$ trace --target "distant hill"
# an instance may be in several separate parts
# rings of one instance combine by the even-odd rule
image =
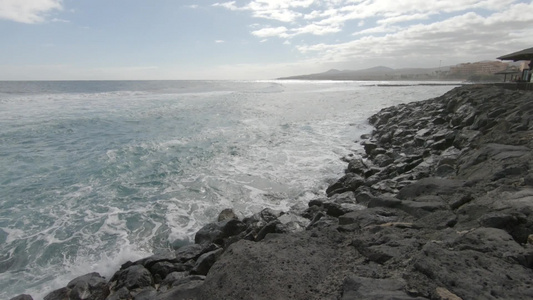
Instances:
[[[395,69],[383,66],[378,66],[371,68],[359,70],[342,70],[332,69],[326,72],[320,73],[279,78],[277,79],[312,80],[368,80],[373,81],[384,80],[388,81],[395,80],[414,80],[418,81],[429,80],[450,80],[485,81],[498,82],[503,80],[502,76],[498,72],[514,70],[518,75],[521,71],[520,64],[486,60],[472,63],[463,63],[452,66],[448,66],[436,68],[407,68]]]
[[[450,67],[432,68],[411,68],[395,69],[383,66],[378,66],[360,70],[340,70],[332,69],[322,73],[303,75],[279,78],[277,79],[313,80],[430,80],[439,79],[445,72],[449,71]]]

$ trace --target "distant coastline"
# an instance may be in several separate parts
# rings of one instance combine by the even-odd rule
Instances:
[[[496,75],[497,72],[512,69],[517,69],[518,67],[512,64],[495,61],[484,61],[480,62],[460,64],[452,66],[448,66],[425,68],[405,68],[395,69],[384,66],[379,66],[366,69],[356,70],[342,70],[332,69],[325,72],[276,78],[280,80],[330,80],[347,81],[351,80],[364,81],[448,81],[491,82],[501,82],[504,78],[500,75]]]

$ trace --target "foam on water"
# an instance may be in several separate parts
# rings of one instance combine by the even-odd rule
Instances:
[[[214,220],[222,208],[232,208],[244,217],[267,207],[284,210],[322,195],[329,181],[342,175],[345,164],[339,158],[361,148],[356,142],[361,134],[371,130],[366,120],[371,114],[386,106],[438,96],[453,87],[447,86],[378,87],[362,82],[327,82],[269,81],[254,82],[198,81],[132,82],[0,83],[0,298],[8,298],[21,293],[31,293],[37,300],[77,276],[94,271],[109,277],[122,264],[168,248],[174,241],[191,242],[195,232],[205,224]]]

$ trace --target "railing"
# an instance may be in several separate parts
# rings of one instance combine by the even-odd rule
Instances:
[[[533,83],[529,82],[508,82],[504,83],[493,83],[492,85],[498,86],[506,89],[513,90],[526,90],[533,91]]]

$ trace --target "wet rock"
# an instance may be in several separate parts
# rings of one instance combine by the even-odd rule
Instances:
[[[45,300],[62,300],[69,299],[69,294],[70,290],[68,288],[64,287],[59,289],[58,289],[50,293],[43,298]]]
[[[281,228],[279,228],[281,232],[286,233],[291,233],[300,231],[305,230],[305,229],[309,224],[310,222],[311,221],[301,216],[292,213],[288,213],[279,217],[278,220],[280,222]]]
[[[232,236],[236,235],[246,230],[246,225],[242,222],[235,219],[231,219],[231,220],[208,224],[203,227],[196,233],[195,238],[195,244],[205,244],[216,243],[221,245],[224,244],[223,239]]]
[[[235,213],[232,209],[228,208],[221,211],[217,219],[218,222],[226,221],[236,219],[238,219],[237,215]]]
[[[76,278],[69,282],[66,287],[54,291],[43,298],[46,300],[73,299],[104,300],[110,294],[110,290],[106,280],[97,273],[90,273]]]
[[[200,256],[197,260],[195,265],[191,272],[192,274],[201,275],[207,275],[208,271],[224,251],[223,249],[218,249],[204,254]]]
[[[127,288],[129,290],[146,287],[153,285],[153,279],[151,274],[144,266],[140,265],[133,265],[126,269],[118,272],[112,277],[111,282],[117,282],[113,289],[117,290],[123,287]]]
[[[155,280],[157,284],[169,274],[175,272],[182,272],[191,270],[192,266],[187,264],[177,263],[173,263],[166,261],[161,261],[163,262],[158,262],[151,266],[149,270],[154,277],[158,276],[159,280]]]
[[[108,284],[106,279],[101,276],[97,273],[90,273],[79,277],[71,281],[67,284],[67,288],[71,290],[69,294],[70,299],[80,299],[103,300],[108,296],[110,292]]]
[[[352,159],[349,163],[347,169],[346,168],[346,173],[354,173],[363,176],[368,168],[368,166],[364,163],[362,159]]]
[[[177,261],[182,263],[188,261],[192,259],[197,259],[202,253],[204,249],[204,246],[199,244],[191,244],[180,248],[175,251],[175,256]]]
[[[326,190],[328,197],[330,197],[335,194],[344,193],[350,191],[355,191],[359,187],[365,184],[365,179],[357,174],[348,173],[332,185],[329,186]]]
[[[30,296],[32,295],[22,294],[20,295],[19,295],[10,299],[11,300],[32,300],[34,299]]]
[[[126,269],[132,265],[141,265],[148,269],[156,263],[161,262],[171,261],[172,262],[176,261],[176,256],[174,251],[166,251],[164,252],[159,254],[153,255],[149,257],[141,259],[135,262],[130,264],[128,263],[124,264],[122,269]]]

